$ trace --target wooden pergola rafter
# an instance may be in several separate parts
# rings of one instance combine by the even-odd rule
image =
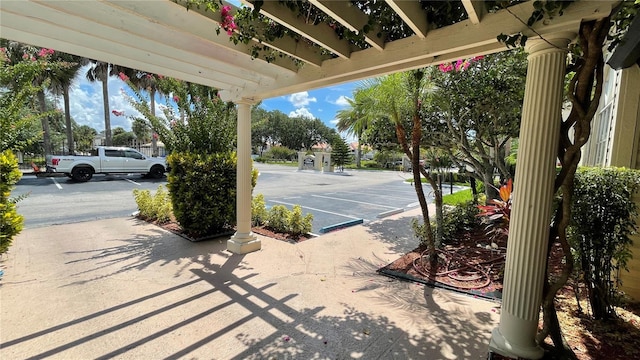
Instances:
[[[521,31],[530,36],[536,34],[521,23],[533,12],[533,1],[516,4],[507,10],[488,12],[485,1],[461,0],[469,19],[437,29],[427,21],[428,15],[419,1],[387,0],[387,4],[415,35],[385,43],[376,28],[363,35],[368,47],[359,48],[348,40],[341,38],[325,22],[317,25],[276,1],[266,1],[261,4],[260,13],[274,22],[299,35],[300,39],[285,36],[271,41],[254,39],[247,44],[231,42],[224,30],[216,34],[222,19],[219,12],[210,11],[203,6],[187,8],[188,0],[115,0],[75,2],[59,1],[5,0],[0,3],[0,30],[3,37],[43,47],[52,47],[62,51],[216,87],[228,101],[248,97],[257,100],[419,67],[504,50],[504,46],[495,39],[499,33],[511,34]],[[575,28],[580,21],[601,16],[611,10],[612,2],[608,1],[576,2],[566,10],[564,15],[536,25],[535,30],[542,35]],[[350,31],[359,33],[370,17],[350,1],[311,0],[310,4]],[[266,46],[281,54],[268,63],[260,57],[252,58],[255,46]],[[246,6],[253,6],[253,0],[244,0]],[[254,26],[260,29],[264,24],[256,22]],[[237,8],[228,3],[233,14]]]

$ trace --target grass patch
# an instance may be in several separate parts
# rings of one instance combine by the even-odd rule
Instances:
[[[473,195],[471,189],[464,190],[458,191],[452,194],[448,194],[443,196],[443,204],[448,205],[457,206],[468,202],[473,200]]]

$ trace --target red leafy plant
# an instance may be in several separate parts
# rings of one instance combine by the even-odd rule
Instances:
[[[508,237],[509,231],[509,226],[512,203],[513,180],[509,179],[507,184],[501,186],[499,190],[500,199],[492,199],[487,201],[487,205],[478,205],[480,212],[477,216],[484,218],[482,223],[486,224],[486,234],[494,240],[498,238],[504,238]]]

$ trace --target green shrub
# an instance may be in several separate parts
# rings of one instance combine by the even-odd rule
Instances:
[[[474,203],[470,201],[454,207],[447,207],[444,213],[442,229],[442,237],[444,243],[450,243],[455,240],[457,235],[462,232],[470,230],[479,225],[480,219],[478,218],[479,210]]]
[[[18,168],[18,162],[13,152],[9,150],[5,150],[0,155],[0,254],[5,253],[10,246],[14,237],[23,229],[24,219],[17,211],[16,204],[21,198],[10,198],[11,191],[14,189],[14,185],[19,181],[22,175]]]
[[[263,158],[274,160],[290,161],[296,159],[297,159],[297,152],[286,147],[282,146],[273,147],[263,154]]]
[[[259,194],[254,196],[252,200],[252,221],[253,225],[263,225],[267,221],[268,217],[268,213],[266,207],[265,199],[263,194]]]
[[[133,194],[141,216],[145,219],[152,221],[156,221],[160,223],[165,223],[171,219],[172,211],[172,206],[169,194],[163,186],[159,185],[156,193],[152,196],[149,190],[144,190],[134,189]]]
[[[302,213],[302,209],[300,205],[295,205],[292,210],[289,214],[288,219],[288,230],[291,234],[296,235],[307,233],[311,231],[312,227],[313,215],[309,214],[303,217]]]
[[[283,205],[275,205],[269,210],[268,215],[268,226],[279,232],[288,232],[288,217],[289,210]]]
[[[292,211],[288,210],[284,205],[274,205],[269,211],[267,216],[268,220],[267,225],[275,231],[294,235],[298,235],[310,232],[312,228],[313,214],[302,215],[302,209],[300,205],[295,205]]]
[[[152,219],[154,214],[153,207],[153,203],[151,194],[149,190],[134,189],[133,192],[134,198],[138,208],[140,216],[146,219]]]
[[[620,283],[617,270],[622,269],[627,270],[627,261],[632,257],[629,248],[631,244],[630,236],[636,232],[635,219],[637,215],[636,205],[632,200],[632,195],[637,191],[640,184],[640,172],[636,170],[609,168],[584,168],[577,172],[574,184],[574,195],[572,201],[572,222],[568,233],[571,244],[575,251],[579,267],[587,289],[590,303],[594,318],[603,319],[614,317],[614,306],[618,304],[619,298],[618,287]]]
[[[236,220],[236,155],[232,151],[212,154],[173,153],[168,156],[167,161],[171,168],[168,178],[168,186],[173,206],[173,213],[183,229],[193,236],[200,236],[227,231],[235,226]]]

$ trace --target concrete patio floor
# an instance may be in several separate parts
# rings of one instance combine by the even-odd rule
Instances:
[[[261,237],[263,250],[245,255],[233,255],[225,250],[225,239],[192,243],[152,225],[128,217],[25,230],[17,238],[1,264],[5,274],[0,284],[0,359],[109,359],[113,358],[132,359],[486,359],[491,330],[498,322],[498,304],[452,292],[399,281],[378,275],[375,271],[415,246],[415,240],[403,234],[410,216],[417,216],[419,209],[361,226],[356,226],[296,244]]]

